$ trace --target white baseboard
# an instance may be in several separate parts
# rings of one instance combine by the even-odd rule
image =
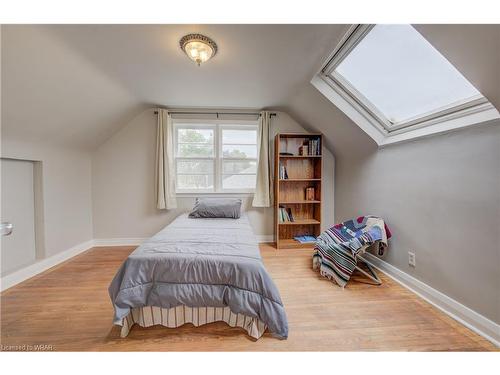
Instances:
[[[500,347],[500,325],[494,322],[455,300],[442,293],[419,280],[371,254],[367,253],[362,257],[370,264],[403,286],[419,296],[440,310],[470,329],[499,347]]]
[[[256,235],[258,243],[269,243],[274,242],[274,235]]]
[[[36,262],[17,271],[15,271],[5,276],[0,279],[0,290],[3,291],[42,272],[63,262],[93,247],[94,240],[90,240],[79,244],[69,249],[42,260]]]

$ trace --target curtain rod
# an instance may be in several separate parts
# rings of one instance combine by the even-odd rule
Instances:
[[[189,115],[193,114],[194,115],[198,114],[203,115],[215,115],[218,117],[220,114],[225,115],[256,115],[260,116],[260,113],[256,112],[204,112],[199,112],[179,111],[169,111],[169,113],[174,114],[184,114]],[[270,116],[275,116],[278,114],[274,113],[271,113]],[[158,114],[158,111],[154,111],[154,114]]]

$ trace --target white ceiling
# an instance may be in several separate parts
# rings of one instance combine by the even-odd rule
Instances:
[[[360,129],[310,85],[309,81],[348,28],[344,25],[61,25],[56,26],[4,25],[2,29],[2,136],[50,142],[89,149],[96,147],[143,109],[156,105],[175,106],[258,108],[268,107],[287,110],[307,127],[326,133],[333,152],[349,154],[353,145],[372,143]],[[500,43],[500,25],[418,25],[417,29],[439,50],[496,106],[500,107],[499,59]],[[199,68],[187,58],[177,46],[183,34],[200,32],[213,38],[219,44],[219,54]]]
[[[2,26],[2,62],[3,132],[7,136],[40,139],[91,148],[103,141],[135,113],[146,107],[158,105],[177,106],[259,108],[283,106],[311,77],[346,29],[344,25],[70,25],[53,26]],[[200,32],[214,39],[219,44],[219,51],[213,59],[199,67],[189,60],[178,47],[181,36],[192,32]]]

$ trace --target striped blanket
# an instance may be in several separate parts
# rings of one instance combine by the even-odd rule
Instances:
[[[388,244],[388,239],[392,236],[389,229],[382,219],[374,216],[360,216],[360,217],[338,224],[322,233],[317,239],[313,256],[313,269],[319,269],[320,274],[336,282],[339,286],[344,287],[347,283],[355,269],[357,261],[357,257],[365,252],[368,247],[375,244],[378,255],[382,256]]]

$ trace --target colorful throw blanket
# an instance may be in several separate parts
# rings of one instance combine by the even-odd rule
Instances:
[[[346,285],[355,269],[357,261],[357,257],[365,252],[368,247],[375,244],[378,255],[382,256],[388,244],[388,240],[392,235],[389,229],[382,219],[374,216],[360,216],[360,217],[338,224],[322,233],[317,239],[313,256],[313,269],[319,269],[321,275],[333,280],[342,288]]]

